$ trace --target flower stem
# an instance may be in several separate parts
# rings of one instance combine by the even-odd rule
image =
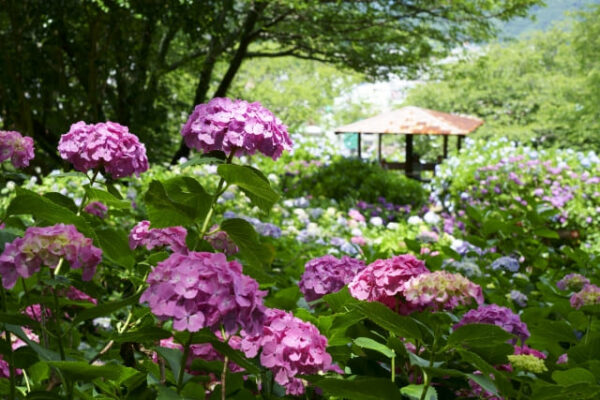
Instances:
[[[225,400],[226,398],[226,378],[227,372],[228,358],[226,355],[224,358],[224,363],[222,372],[221,377],[221,400]]]
[[[85,192],[77,211],[77,216],[79,216],[84,206],[87,201],[87,192]],[[96,179],[99,172],[99,170],[95,170],[91,178],[87,177],[90,181],[90,188],[92,187],[95,182]]]
[[[202,240],[207,231],[210,220],[214,211],[214,207],[218,199],[224,191],[225,179],[221,177],[218,184],[216,191],[212,199],[210,207],[208,212],[203,222],[201,230],[199,235]],[[234,155],[237,149],[232,149],[232,150],[226,161],[226,164],[231,164]]]
[[[185,372],[185,367],[187,363],[187,360],[189,356],[191,345],[193,341],[194,332],[190,332],[189,338],[185,345],[184,350],[183,356],[181,361],[180,368],[177,381],[177,393],[179,394],[182,389],[183,380]]]
[[[394,384],[395,380],[395,356],[393,357],[391,357],[391,380]]]

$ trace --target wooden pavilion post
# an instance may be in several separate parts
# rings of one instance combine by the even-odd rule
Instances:
[[[448,155],[448,135],[443,135],[443,158],[446,159]]]
[[[361,159],[361,149],[362,145],[361,141],[361,133],[358,133],[358,145],[357,150],[358,158]]]
[[[457,138],[457,150],[460,151],[462,145],[462,141],[464,137],[464,135],[459,135]]]
[[[380,132],[378,135],[378,161],[380,165],[382,161],[382,135]]]
[[[405,175],[411,177],[413,172],[413,138],[411,134],[408,134],[404,136],[406,136],[405,159]]]

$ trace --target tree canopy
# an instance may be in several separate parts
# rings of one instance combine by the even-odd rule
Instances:
[[[270,1],[248,0],[95,0],[83,2],[24,0],[1,0],[0,8],[0,116],[4,129],[15,129],[34,137],[41,148],[58,163],[55,144],[72,122],[79,120],[90,122],[112,119],[126,125],[146,143],[152,160],[165,160],[174,149],[174,133],[167,128],[169,119],[189,112],[194,105],[213,97],[226,95],[245,59],[289,56],[328,63],[363,73],[372,78],[384,77],[391,73],[409,75],[417,71],[433,58],[445,55],[451,49],[467,41],[487,40],[493,36],[496,21],[525,15],[528,8],[541,0],[464,0],[370,1],[286,0]],[[177,91],[182,85],[193,87],[194,97],[191,104],[183,102]],[[186,71],[187,82],[182,82],[182,71]]]
[[[506,136],[511,139],[526,142],[533,139],[545,146],[554,145],[600,150],[600,61],[600,6],[596,6],[588,11],[575,14],[569,26],[559,26],[547,32],[540,33],[519,41],[492,45],[460,61],[442,66],[440,74],[424,85],[418,86],[409,93],[406,103],[444,111],[478,115],[487,121],[477,134],[485,136]]]

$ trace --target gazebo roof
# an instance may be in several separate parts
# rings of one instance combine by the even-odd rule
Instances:
[[[466,135],[472,132],[484,123],[484,121],[476,117],[451,114],[412,106],[408,106],[399,109],[383,113],[376,116],[339,127],[334,131],[336,133],[405,134],[411,135],[415,134],[438,135]]]

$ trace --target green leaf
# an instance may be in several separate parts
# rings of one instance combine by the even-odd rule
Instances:
[[[412,384],[400,389],[401,394],[415,400],[420,400],[422,395],[425,388],[423,384],[418,385]],[[436,389],[432,387],[428,387],[424,399],[429,400],[438,400]]]
[[[27,316],[22,314],[18,314],[4,313],[0,312],[0,323],[4,323],[21,326],[28,326],[34,328],[39,328],[40,325],[38,321],[33,320]]]
[[[76,325],[81,322],[103,316],[109,315],[116,311],[129,305],[136,304],[139,300],[141,293],[139,293],[127,298],[113,302],[101,304],[95,307],[84,310],[77,315],[73,321],[73,325]]]
[[[151,182],[148,190],[144,196],[147,212],[153,228],[161,228],[173,226],[184,226],[189,225],[205,217],[211,205],[212,198],[196,180],[190,177],[176,177],[163,182],[155,180]]]
[[[392,358],[396,356],[395,352],[391,349],[385,345],[378,342],[370,338],[364,337],[359,337],[354,339],[354,343],[359,347],[379,352],[380,353],[389,358]]]
[[[156,347],[156,351],[160,356],[166,360],[174,376],[174,377],[178,377],[180,369],[181,362],[183,355],[182,351],[176,349],[161,347]]]
[[[353,380],[326,378],[314,381],[314,385],[320,388],[325,392],[333,396],[340,398],[344,398],[356,400],[397,400],[399,396],[398,388],[389,379],[360,377]]]
[[[223,163],[223,160],[219,158],[210,156],[205,154],[197,154],[189,158],[189,160],[181,164],[180,167],[183,168],[196,165],[200,165],[210,163],[214,163],[219,164]]]
[[[217,170],[218,174],[230,184],[234,184],[241,188],[254,204],[267,213],[279,198],[279,196],[271,187],[267,179],[257,170],[247,166],[243,166],[232,164],[220,164]]]
[[[119,380],[126,375],[130,375],[131,368],[121,366],[117,364],[109,364],[100,366],[96,365],[91,365],[86,362],[80,361],[48,361],[48,365],[49,365],[58,369],[62,372],[76,379],[89,380],[100,377],[113,380]],[[138,371],[132,370],[136,373]]]
[[[249,222],[239,218],[233,218],[222,221],[220,228],[227,233],[240,249],[240,255],[252,264],[263,267],[269,266],[272,261],[274,254],[270,248],[260,243],[257,233]]]
[[[96,235],[98,239],[99,245],[103,252],[102,256],[107,258],[116,264],[129,269],[133,267],[135,259],[129,246],[128,237],[124,231],[119,229],[105,227],[96,228]]]
[[[594,384],[596,383],[596,379],[593,373],[583,368],[572,368],[565,371],[561,371],[557,370],[552,373],[552,379],[557,383],[562,386],[569,386],[574,384],[579,383],[585,382]]]
[[[540,229],[536,229],[532,232],[537,236],[553,239],[559,239],[560,237],[556,231],[551,230],[547,228],[538,228]]]
[[[57,204],[70,210],[75,213],[77,212],[77,207],[72,199],[60,193],[55,192],[44,193],[43,197],[48,199]]]
[[[127,332],[120,334],[115,334],[112,339],[116,342],[133,342],[138,343],[156,341],[168,338],[172,336],[172,333],[164,329],[152,326],[147,326],[138,329],[134,331]]]
[[[378,325],[400,337],[421,339],[421,332],[416,323],[409,317],[401,316],[391,310],[384,305],[376,302],[360,302],[354,307],[358,310],[366,317]]]
[[[356,298],[352,297],[347,287],[347,285],[337,292],[328,294],[322,297],[323,301],[328,304],[335,313],[348,311],[352,306],[360,302]]]
[[[127,201],[117,198],[113,194],[103,190],[90,187],[89,183],[88,185],[84,185],[84,189],[90,201],[99,201],[108,206],[119,209],[131,209],[131,203]]]
[[[26,189],[17,188],[17,195],[10,203],[6,211],[6,217],[13,215],[31,214],[37,220],[42,220],[51,224],[62,223],[75,225],[78,231],[88,237],[92,237],[93,233],[92,229],[85,219],[77,215],[72,211],[67,208],[57,204],[52,201]]]
[[[498,326],[490,324],[468,324],[460,327],[453,332],[448,339],[448,345],[466,347],[486,347],[504,343],[515,337]]]

